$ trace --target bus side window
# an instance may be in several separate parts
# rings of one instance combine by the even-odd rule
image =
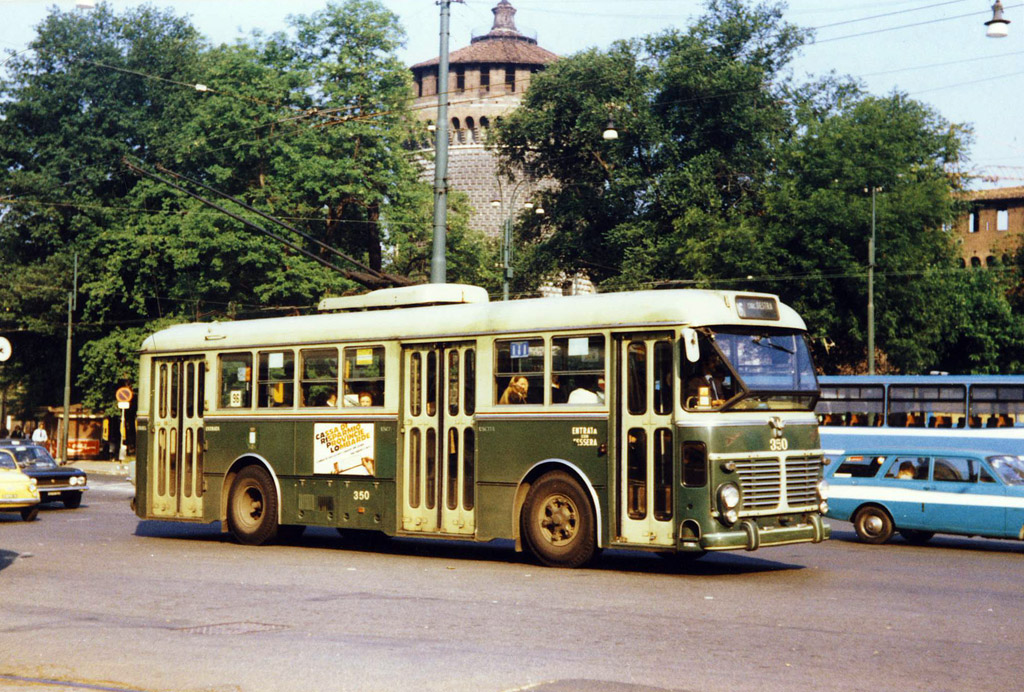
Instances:
[[[294,400],[294,353],[290,351],[271,351],[259,353],[258,407],[262,408],[271,407],[292,407]]]
[[[220,391],[220,408],[250,408],[252,403],[252,355],[248,353],[232,353],[220,355],[218,360]]]
[[[494,400],[498,405],[525,404],[544,404],[544,342],[541,338],[529,339],[499,340],[495,341],[495,352],[496,358]]]
[[[300,352],[301,360],[301,396],[300,405],[304,407],[332,407],[337,405],[338,380],[338,353],[336,348],[328,349],[305,349]]]
[[[599,334],[591,336],[557,337],[552,338],[552,404],[602,404],[605,399],[605,338]]]
[[[344,348],[344,361],[343,384],[344,388],[343,405],[349,407],[383,406],[385,391],[385,350],[383,346],[361,346]]]

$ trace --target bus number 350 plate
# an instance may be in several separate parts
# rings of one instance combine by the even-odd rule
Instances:
[[[784,451],[788,450],[788,440],[784,438],[774,438],[769,441],[769,449],[772,451]]]

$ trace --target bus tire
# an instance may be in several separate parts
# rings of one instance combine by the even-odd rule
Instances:
[[[886,542],[892,537],[895,528],[892,520],[888,513],[882,508],[868,505],[861,508],[857,511],[853,519],[854,528],[859,538],[864,542],[871,544],[882,544]]]
[[[901,529],[899,533],[905,541],[913,545],[925,545],[930,539],[934,537],[935,532],[921,530]]]
[[[238,542],[247,545],[261,545],[275,539],[278,532],[278,500],[274,484],[268,473],[262,468],[256,465],[245,467],[235,478],[230,492],[227,516],[229,529]]]
[[[569,474],[562,472],[553,472],[543,476],[533,484],[527,495],[521,516],[521,533],[529,550],[539,562],[547,566],[571,568],[582,566],[592,559],[596,551],[596,535],[594,515],[588,497],[580,486]]]

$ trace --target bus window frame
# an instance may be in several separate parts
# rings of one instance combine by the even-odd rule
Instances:
[[[249,350],[240,351],[232,350],[217,353],[217,382],[218,386],[217,409],[231,411],[251,411],[255,400],[254,391],[253,352]],[[245,382],[245,388],[241,390],[226,390],[224,384],[224,361],[233,357],[240,357],[235,363],[242,363],[241,356],[247,359],[245,380],[234,380],[238,382]],[[230,404],[230,391],[241,391],[243,402],[236,406]]]
[[[343,408],[350,409],[383,408],[387,403],[388,392],[390,388],[388,382],[388,374],[390,370],[400,369],[397,365],[392,368],[388,368],[389,357],[397,357],[395,353],[389,352],[388,344],[377,342],[370,343],[346,344],[340,344],[340,368],[339,372],[340,384],[339,391],[341,395],[338,401]],[[348,363],[347,354],[350,350],[355,352],[354,357],[358,359],[358,352],[360,350],[370,349],[375,363],[379,353],[380,375],[373,377],[353,377],[348,374]],[[370,406],[362,406],[357,399],[364,392],[370,393],[372,402]],[[365,384],[360,390],[349,392],[350,385],[352,382]]]

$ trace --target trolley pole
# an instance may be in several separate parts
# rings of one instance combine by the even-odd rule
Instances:
[[[446,240],[448,183],[447,178],[449,138],[448,121],[449,40],[450,6],[451,2],[460,2],[464,0],[439,0],[440,10],[440,49],[438,69],[437,88],[438,100],[435,147],[434,214],[433,237],[433,248],[431,264],[431,283],[446,283]]]

